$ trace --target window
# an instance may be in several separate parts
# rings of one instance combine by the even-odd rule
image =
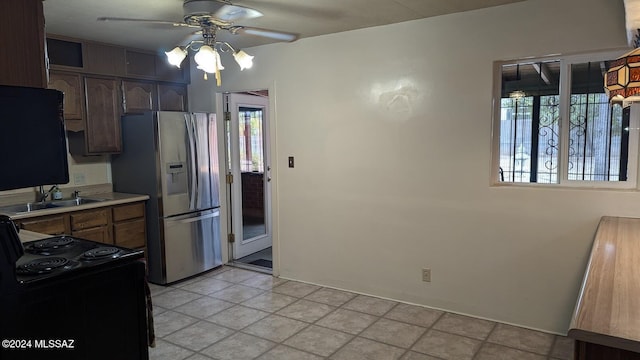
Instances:
[[[263,110],[259,108],[240,107],[238,116],[239,120],[239,124],[240,164],[240,168],[242,172],[253,172],[264,173],[263,151],[262,114]]]
[[[493,171],[497,183],[533,183],[609,187],[635,187],[637,154],[638,122],[635,109],[638,105],[625,108],[619,103],[610,104],[604,90],[604,77],[610,60],[618,57],[621,53],[609,53],[496,63],[498,85],[496,91],[494,126],[495,133]]]

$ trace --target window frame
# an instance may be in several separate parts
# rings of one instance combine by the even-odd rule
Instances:
[[[569,156],[569,129],[571,89],[571,64],[602,61],[617,59],[629,49],[616,49],[591,53],[567,55],[552,55],[540,57],[531,57],[512,60],[494,61],[493,72],[492,118],[491,147],[491,161],[490,186],[556,188],[560,187],[602,189],[638,189],[639,156],[638,151],[640,139],[640,103],[634,104],[625,103],[623,107],[631,106],[629,129],[628,169],[626,181],[607,181],[573,180],[568,179]],[[560,61],[559,107],[560,111],[559,128],[558,183],[504,182],[500,180],[500,143],[502,65],[528,64],[534,62],[555,61]]]

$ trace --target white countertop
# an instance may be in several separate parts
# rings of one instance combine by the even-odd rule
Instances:
[[[33,241],[51,237],[52,235],[38,233],[26,230],[20,230],[18,234],[21,241],[22,242]]]
[[[58,207],[36,210],[28,212],[14,213],[3,213],[10,217],[14,220],[36,217],[47,215],[51,215],[83,210],[123,204],[140,201],[145,201],[149,199],[149,195],[131,194],[110,192],[110,193],[93,194],[84,198],[97,199],[105,200],[104,201],[72,206]]]

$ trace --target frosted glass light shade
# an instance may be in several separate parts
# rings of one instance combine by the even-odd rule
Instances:
[[[253,58],[255,57],[248,54],[242,50],[233,53],[234,58],[240,67],[241,71],[245,69],[250,69],[253,65]]]
[[[223,70],[224,68],[221,63],[220,57],[217,51],[213,48],[204,44],[199,50],[194,57],[198,69],[200,69],[208,73],[214,73],[217,71]]]
[[[165,52],[166,55],[169,63],[179,68],[182,62],[185,58],[187,55],[187,51],[179,47],[175,47],[174,49],[169,52]]]

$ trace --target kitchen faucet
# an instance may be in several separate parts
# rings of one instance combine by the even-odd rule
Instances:
[[[56,185],[53,185],[49,190],[45,192],[44,189],[43,185],[40,185],[39,192],[39,196],[40,196],[38,200],[40,202],[45,202],[47,198],[57,187]]]

